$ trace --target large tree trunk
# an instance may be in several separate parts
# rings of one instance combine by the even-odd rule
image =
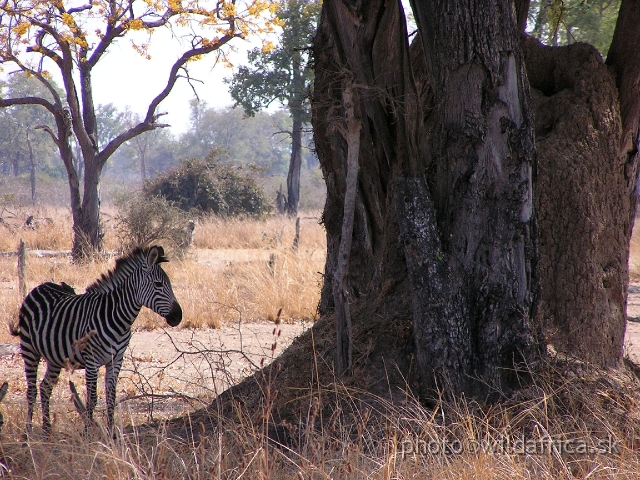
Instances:
[[[77,213],[77,222],[74,214],[74,237],[72,250],[73,258],[77,260],[90,257],[95,253],[101,251],[103,244],[103,234],[100,221],[100,178],[102,169],[100,165],[96,165],[95,161],[91,162],[85,161],[85,165],[84,184],[81,207]]]
[[[466,327],[471,344],[469,373],[496,387],[510,384],[507,380],[514,364],[531,359],[533,341],[530,323],[534,309],[536,247],[533,202],[534,133],[529,91],[513,7],[510,1],[486,2],[468,0],[457,2],[413,2],[426,60],[427,76],[433,88],[433,109],[429,117],[428,147],[432,162],[428,167],[428,177],[435,206],[440,237],[447,261],[455,277],[450,288],[463,291],[466,311]]]
[[[316,78],[312,105],[316,147],[328,190],[323,218],[327,232],[327,257],[320,312],[329,315],[334,309],[331,287],[337,269],[346,183],[347,146],[338,129],[344,115],[340,97],[350,78],[358,90],[361,118],[360,167],[348,280],[352,312],[360,305],[382,305],[393,296],[411,299],[414,343],[411,347],[420,390],[426,394],[444,386],[447,394],[465,393],[478,397],[507,390],[516,383],[517,364],[533,365],[544,354],[541,327],[546,327],[547,339],[562,351],[606,367],[620,364],[625,323],[628,245],[636,209],[638,166],[638,115],[640,111],[640,36],[637,29],[640,13],[637,1],[625,0],[606,67],[594,48],[581,44],[558,48],[544,47],[521,36],[528,1],[516,1],[517,15],[510,1],[413,2],[421,38],[409,57],[400,2],[325,0],[315,44]],[[367,320],[354,315],[353,324]]]
[[[376,1],[353,5],[340,1],[325,1],[316,41],[316,73],[313,112],[316,146],[329,191],[323,217],[327,231],[328,252],[321,306],[323,312],[332,310],[331,283],[337,268],[346,177],[346,145],[335,127],[342,115],[340,99],[347,78],[353,78],[359,92],[362,129],[358,191],[349,276],[352,302],[367,301],[394,284],[412,297],[416,363],[421,391],[431,393],[446,383],[449,394],[485,395],[490,389],[504,390],[514,384],[513,363],[535,360],[538,354],[530,326],[535,284],[532,262],[535,255],[531,172],[533,148],[533,124],[516,28],[510,3],[488,15],[466,17],[464,7],[430,15],[425,29],[437,32],[428,43],[431,53],[428,57],[437,106],[429,115],[430,135],[424,127],[409,59],[406,29],[399,2]],[[481,34],[489,31],[492,39],[478,57],[467,58],[463,34],[451,35],[450,31]],[[425,19],[417,15],[422,31]]]

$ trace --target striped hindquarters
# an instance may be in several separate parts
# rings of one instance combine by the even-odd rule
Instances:
[[[77,342],[91,330],[91,316],[86,313],[87,307],[70,287],[48,282],[33,289],[24,300],[19,313],[19,332],[23,357],[30,357],[34,360],[44,357],[47,361],[55,365],[62,366],[68,361],[72,361],[80,366],[84,366],[84,362],[79,354]]]

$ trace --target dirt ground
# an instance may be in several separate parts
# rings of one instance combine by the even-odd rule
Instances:
[[[140,415],[146,413],[154,418],[168,416],[209,403],[216,394],[259,369],[262,363],[268,363],[287,347],[295,337],[311,326],[310,322],[278,325],[266,322],[229,325],[219,329],[199,329],[195,330],[170,328],[135,332],[126,355],[118,386],[118,396],[122,411]],[[3,404],[24,405],[25,385],[22,361],[17,343],[9,344],[0,344],[0,381],[9,380],[11,389]],[[627,331],[625,341],[625,353],[635,362],[640,363],[640,283],[634,283],[629,286]],[[83,371],[66,372],[61,375],[60,383],[53,392],[57,401],[69,405],[68,379],[74,381],[84,398]],[[99,409],[103,405],[102,382],[101,380]]]
[[[295,337],[311,326],[311,323],[279,324],[265,322],[228,325],[218,329],[182,329],[172,328],[134,332],[125,359],[117,387],[117,394],[123,413],[142,414],[151,414],[157,419],[208,404],[218,393],[259,369],[262,363],[267,364],[287,347]],[[19,353],[19,343],[0,344],[0,381],[10,381],[9,393],[2,403],[7,409],[11,403],[20,411],[20,405],[25,404],[25,383],[22,358]],[[53,409],[55,404],[70,405],[69,398],[68,381],[73,380],[84,400],[84,371],[63,371],[54,392]],[[104,368],[100,370],[98,411],[104,406],[103,383]],[[41,364],[39,377],[43,376],[44,368]]]

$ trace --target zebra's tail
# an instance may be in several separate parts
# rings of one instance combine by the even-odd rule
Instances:
[[[13,323],[9,323],[8,328],[9,328],[9,332],[11,335],[16,337],[20,335],[20,331],[19,324],[18,322],[11,322]]]

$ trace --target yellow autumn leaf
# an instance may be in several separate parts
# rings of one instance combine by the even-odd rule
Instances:
[[[71,28],[75,27],[75,22],[72,15],[66,12],[62,14],[62,22],[67,26]]]
[[[21,36],[25,34],[31,26],[29,22],[25,21],[22,21],[12,29],[14,33],[15,33],[19,36]]]
[[[130,21],[129,22],[127,26],[127,27],[133,30],[141,30],[144,26],[144,22],[140,19],[134,19]]]

